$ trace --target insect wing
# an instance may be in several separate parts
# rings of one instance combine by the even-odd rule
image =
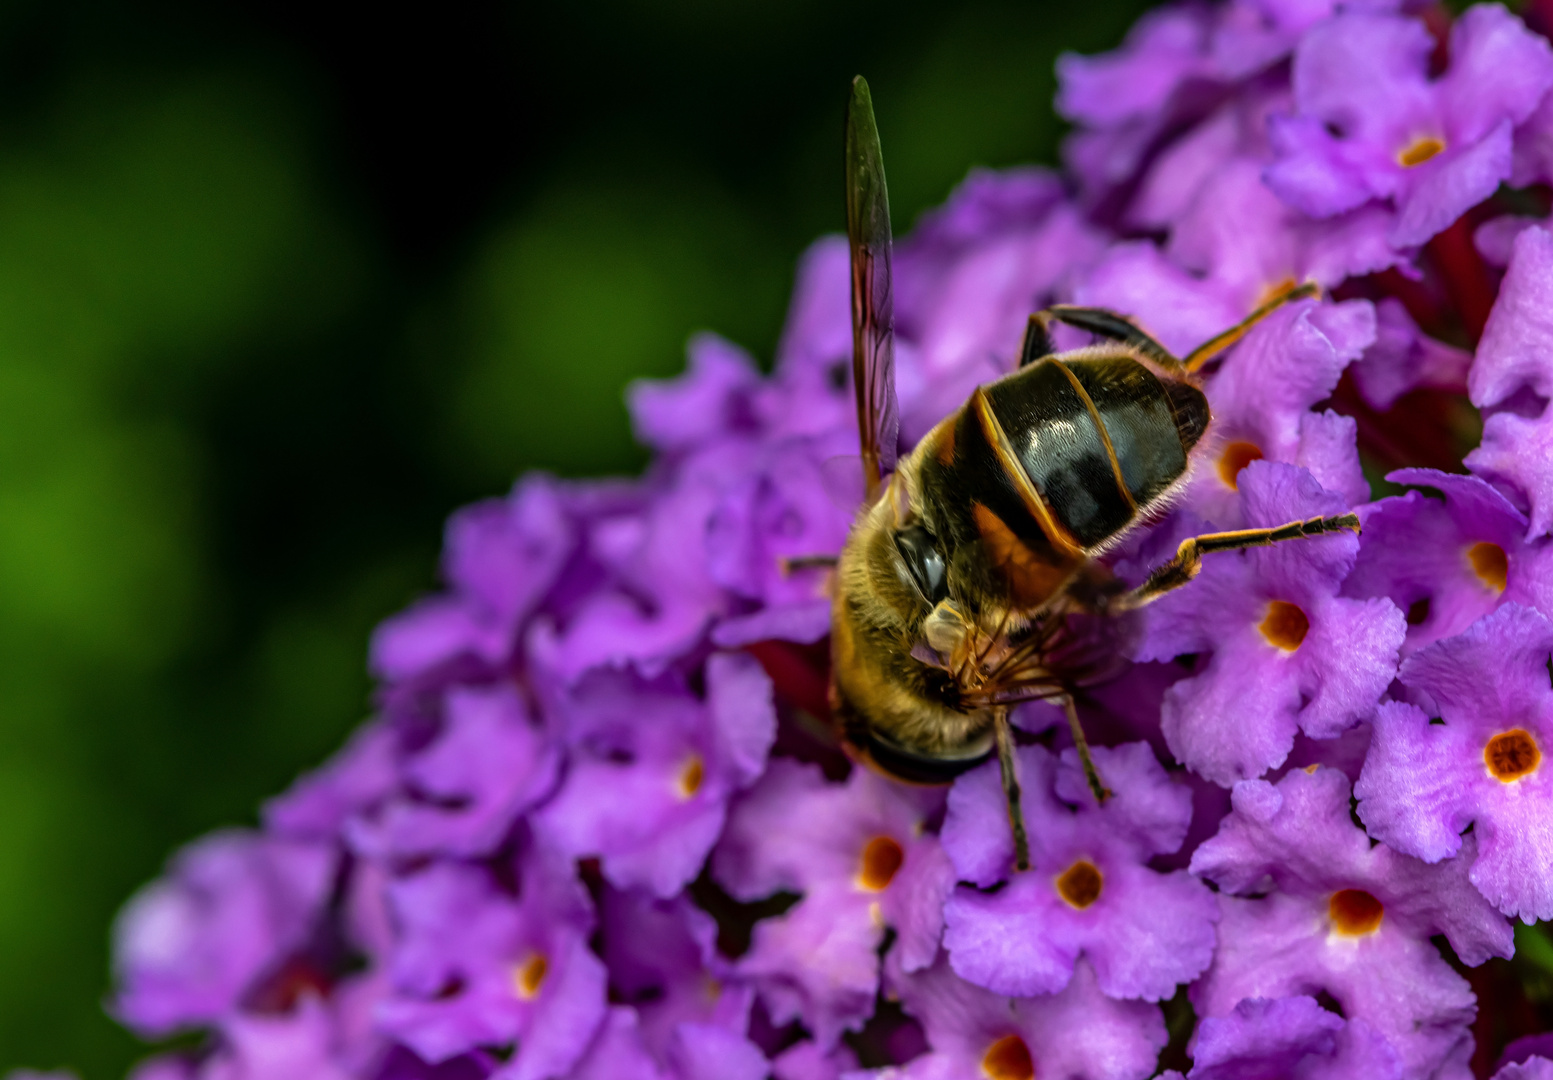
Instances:
[[[868,85],[860,75],[854,79],[847,114],[844,144],[848,235],[851,259],[851,301],[853,336],[853,372],[865,485],[870,503],[877,497],[882,477],[895,467],[899,421],[893,370],[893,310],[890,221],[887,192],[879,140]]]

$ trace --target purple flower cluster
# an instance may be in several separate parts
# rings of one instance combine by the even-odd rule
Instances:
[[[447,527],[443,591],[382,625],[372,643],[378,714],[336,758],[265,807],[263,829],[200,840],[127,905],[118,923],[116,1016],[149,1039],[201,1028],[205,1040],[143,1064],[138,1080],[252,1080],[283,1076],[417,1080],[953,1078],[1139,1080],[1172,1066],[1191,1079],[1485,1077],[1498,1048],[1475,1043],[1476,996],[1461,970],[1514,952],[1510,918],[1553,920],[1553,706],[1553,234],[1523,214],[1489,221],[1500,185],[1553,181],[1553,48],[1503,7],[1482,4],[1449,24],[1389,0],[1234,0],[1153,11],[1111,55],[1061,59],[1058,107],[1074,124],[1063,171],[976,172],[896,249],[897,382],[905,447],[1013,362],[1028,314],[1056,300],[1117,309],[1182,354],[1304,280],[1328,296],[1284,305],[1208,371],[1213,423],[1173,512],[1106,557],[1118,576],[1135,583],[1188,535],[1357,511],[1364,531],[1208,557],[1197,580],[1146,608],[1123,672],[1079,701],[1111,798],[1097,804],[1050,705],[1021,710],[1017,754],[1032,865],[1019,873],[995,760],[947,789],[911,788],[849,765],[824,724],[831,581],[824,567],[787,560],[839,551],[856,508],[847,245],[825,238],[805,256],[772,375],[723,339],[695,338],[684,377],[631,388],[632,418],[656,461],[641,480],[576,483],[526,476],[510,495],[459,511]],[[1453,448],[1440,406],[1464,395],[1485,417],[1481,446]],[[1505,1058],[1502,1080],[1553,1076],[1553,1049],[1540,1044]],[[1462,281],[1498,294],[1474,355]],[[1360,450],[1383,469],[1399,493],[1374,501]],[[1451,239],[1475,224],[1482,253]]]

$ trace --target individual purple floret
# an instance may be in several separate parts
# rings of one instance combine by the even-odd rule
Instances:
[[[1317,218],[1355,209],[1371,199],[1393,200],[1399,214],[1390,239],[1399,248],[1420,245],[1494,191],[1512,172],[1512,128],[1529,117],[1553,82],[1553,52],[1544,39],[1527,31],[1518,18],[1496,5],[1481,4],[1468,9],[1453,25],[1449,45],[1450,65],[1438,79],[1430,79],[1427,66],[1435,43],[1422,21],[1394,15],[1343,13],[1309,31],[1296,50],[1292,75],[1296,107],[1291,115],[1271,121],[1269,130],[1278,159],[1266,172],[1268,185],[1289,204]]]
[[[1136,658],[1159,661],[1190,653],[1212,653],[1201,673],[1172,685],[1165,695],[1162,717],[1163,736],[1178,761],[1225,787],[1283,763],[1299,730],[1315,738],[1332,738],[1370,715],[1392,679],[1406,626],[1402,613],[1386,599],[1354,600],[1336,595],[1357,554],[1358,538],[1345,533],[1239,553],[1207,556],[1198,579],[1145,609],[1147,632]],[[1253,460],[1237,477],[1245,525],[1267,526],[1345,511],[1343,497],[1326,491],[1305,471],[1286,465]]]
[[[1473,242],[1475,250],[1488,265],[1502,270],[1508,266],[1512,257],[1515,240],[1527,229],[1536,226],[1546,227],[1548,219],[1544,216],[1505,214],[1486,221],[1473,232]]]
[[[352,816],[375,805],[397,791],[400,776],[399,761],[404,740],[392,725],[376,720],[360,727],[331,761],[298,779],[289,790],[266,803],[262,814],[266,830],[285,838],[333,841]]]
[[[712,621],[727,610],[728,602],[699,553],[718,500],[714,482],[684,474],[641,507],[620,507],[589,522],[586,551],[594,566],[593,580],[564,620],[538,619],[530,628],[526,643],[531,663],[549,677],[569,685],[596,668],[632,666],[650,678],[699,645]]]
[[[665,1080],[663,1072],[641,1038],[637,1012],[629,1007],[617,1006],[609,1009],[593,1041],[581,1058],[568,1074],[569,1080]]]
[[[1331,396],[1343,371],[1375,340],[1375,315],[1369,302],[1351,301],[1342,304],[1294,304],[1268,318],[1222,363],[1204,387],[1213,408],[1217,452],[1210,468],[1202,468],[1194,479],[1190,500],[1195,512],[1222,528],[1242,527],[1246,509],[1236,495],[1244,467],[1254,460],[1280,461],[1304,467],[1327,490],[1341,495],[1351,505],[1367,500],[1369,495],[1355,448],[1355,421],[1332,412],[1312,413],[1312,406]]]
[[[1539,1056],[1534,1056],[1523,1062],[1507,1064],[1494,1074],[1493,1080],[1553,1080],[1553,1060]]]
[[[737,900],[752,901],[783,891],[802,893],[803,899],[788,912],[756,924],[751,950],[738,964],[739,973],[753,980],[774,1022],[781,1024],[800,1017],[822,1049],[829,1050],[844,1030],[859,1028],[873,1010],[878,983],[878,949],[889,926],[898,936],[891,952],[908,971],[933,962],[942,929],[943,902],[952,884],[952,870],[936,838],[921,831],[925,819],[940,795],[931,791],[915,792],[857,768],[845,785],[831,784],[816,767],[780,758],[772,762],[763,780],[737,802],[712,862],[713,877]]]
[[[537,831],[573,857],[599,856],[604,875],[619,888],[646,887],[661,896],[672,896],[694,878],[722,830],[728,797],[759,777],[776,730],[771,681],[752,658],[743,653],[718,653],[707,660],[705,701],[667,676],[651,683],[624,672],[596,672],[552,707],[567,732],[572,754],[565,782],[553,799],[533,815]]]
[[[687,371],[671,380],[637,380],[628,388],[627,397],[635,433],[642,444],[665,454],[692,452],[736,433],[754,434],[758,423],[757,398],[764,384],[752,359],[743,350],[716,335],[705,333],[693,336],[687,349]]]
[[[1096,56],[1063,54],[1056,63],[1059,86],[1056,108],[1066,118],[1096,128],[1113,128],[1129,122],[1152,118],[1167,99],[1189,78],[1205,73],[1207,22],[1198,11],[1182,6],[1148,13],[1132,27],[1122,47]]]
[[[1080,184],[1085,203],[1098,204],[1135,175],[1161,131],[1189,106],[1191,84],[1213,71],[1208,46],[1212,18],[1204,8],[1182,5],[1153,10],[1137,22],[1120,48],[1097,56],[1062,55],[1057,62],[1057,111],[1079,127],[1063,146],[1063,159]]]
[[[733,965],[716,952],[717,923],[683,895],[667,901],[639,891],[624,892],[606,887],[600,902],[602,952],[615,997],[633,1004],[639,1017],[642,1039],[658,1061],[666,1061],[682,1027],[719,1027],[742,1039],[746,1032],[754,992],[734,974]]]
[[[594,921],[591,905],[568,861],[533,844],[515,866],[517,896],[488,868],[443,861],[391,883],[388,890],[399,935],[389,963],[393,992],[378,1006],[378,1027],[434,1065],[478,1048],[517,1047],[499,1075],[505,1080],[538,1080],[564,1073],[585,1053],[606,1013],[604,964],[587,948]]]
[[[520,815],[550,794],[558,779],[560,760],[558,750],[511,686],[454,687],[445,694],[441,729],[431,742],[401,763],[398,795],[349,820],[344,833],[355,852],[374,858],[405,858],[436,854],[471,857],[490,854],[500,845]]]
[[[635,1010],[622,1007],[611,1008],[594,1041],[577,1065],[565,1075],[567,1080],[763,1080],[770,1075],[770,1064],[756,1046],[720,1025],[684,1024],[673,1033],[661,1063],[648,1049],[639,1029]],[[503,1070],[493,1074],[493,1080],[500,1080],[508,1074]]]
[[[1546,404],[1553,395],[1553,371],[1548,358],[1553,355],[1553,328],[1546,314],[1553,299],[1553,234],[1542,228],[1528,228],[1516,239],[1509,267],[1487,324],[1468,381],[1470,399],[1485,415],[1482,443],[1464,459],[1472,471],[1496,484],[1507,485],[1529,511],[1528,540],[1546,535],[1553,523],[1553,421]]]
[[[1212,957],[1217,906],[1210,891],[1183,871],[1160,873],[1147,866],[1150,857],[1178,849],[1191,817],[1191,791],[1169,779],[1145,742],[1094,749],[1094,764],[1113,795],[1097,806],[1071,748],[1059,761],[1039,745],[1018,750],[1018,763],[1025,820],[1031,839],[1031,869],[1012,873],[1013,851],[1006,804],[994,760],[963,776],[952,789],[943,832],[944,846],[961,878],[981,888],[960,885],[945,907],[945,947],[957,975],[996,993],[1019,997],[1058,991],[1067,985],[1081,956],[1088,959],[1101,990],[1112,997],[1162,1000],[1205,970]],[[997,892],[980,890],[1006,882]]]
[[[452,516],[447,526],[442,570],[451,590],[446,594],[423,602],[382,624],[374,635],[371,651],[373,672],[392,682],[420,675],[465,656],[493,665],[501,663],[514,647],[517,628],[533,611],[560,574],[577,541],[577,523],[563,491],[547,477],[535,476],[521,480],[509,497],[475,504]]]
[[[1026,169],[1003,173],[973,172],[950,197],[944,207],[925,216],[908,240],[901,243],[896,261],[898,338],[908,350],[899,383],[903,438],[913,443],[946,415],[946,404],[964,401],[976,386],[1011,371],[1031,312],[1058,298],[1071,276],[1099,256],[1107,239],[1063,197],[1059,178],[1046,170]]]
[[[773,1059],[771,1063],[773,1080],[841,1080],[843,1075],[856,1071],[858,1067],[856,1055],[844,1044],[827,1053],[812,1041],[806,1040],[796,1044]]]
[[[309,998],[290,1014],[275,1016],[240,1015],[222,1026],[222,1046],[214,1055],[200,1064],[197,1074],[200,1080],[255,1080],[259,1078],[306,1077],[310,1080],[347,1080],[352,1075],[336,1054],[334,1025],[324,1005]]]
[[[1541,1057],[1553,1059],[1553,1031],[1523,1036],[1512,1041],[1505,1048],[1499,1059],[1500,1067],[1510,1064],[1523,1063],[1534,1057]]]
[[[820,569],[791,569],[786,560],[839,552],[850,525],[850,516],[832,491],[826,463],[856,452],[853,435],[839,430],[827,438],[791,438],[766,446],[752,465],[724,489],[707,530],[705,545],[709,568],[715,580],[733,594],[758,607],[753,612],[735,611],[714,627],[713,640],[719,646],[733,648],[761,640],[778,639],[812,643],[827,636],[830,626],[830,599],[826,594],[826,574]]]
[[[1361,1077],[1371,1080],[1401,1080],[1403,1064],[1384,1038],[1361,1019],[1347,1020],[1322,1008],[1313,997],[1298,996],[1271,1000],[1258,998],[1244,999],[1228,1016],[1203,1018],[1198,1027],[1193,1050],[1194,1064],[1186,1080],[1350,1080]],[[1161,1080],[1179,1080],[1180,1073],[1166,1071]]]
[[[1526,518],[1495,489],[1479,478],[1422,469],[1404,469],[1387,475],[1393,483],[1425,487],[1443,495],[1443,502],[1418,491],[1376,502],[1362,514],[1364,533],[1357,562],[1343,585],[1343,595],[1358,597],[1386,596],[1406,614],[1409,624],[1404,656],[1427,644],[1459,633],[1504,602],[1515,602],[1553,611],[1553,546],[1525,542]]]
[[[1217,836],[1198,847],[1190,869],[1221,886],[1223,914],[1214,966],[1191,991],[1200,1016],[1228,1016],[1242,1000],[1326,992],[1336,1001],[1349,1021],[1360,1020],[1382,1034],[1402,1060],[1404,1077],[1424,1079],[1471,1050],[1466,1027],[1475,1013],[1472,991],[1441,957],[1429,938],[1442,933],[1466,965],[1513,952],[1511,927],[1471,888],[1464,859],[1433,866],[1372,843],[1349,818],[1349,782],[1337,769],[1317,768],[1314,772],[1292,771],[1277,784],[1248,780],[1235,787],[1232,813],[1226,817]]]
[[[329,847],[234,831],[212,834],[181,852],[173,862],[169,878],[145,886],[124,908],[115,927],[115,964],[120,988],[112,1009],[123,1022],[147,1036],[162,1036],[181,1028],[222,1019],[234,1011],[261,978],[306,944],[320,919],[333,884],[337,857]]]
[[[1548,666],[1553,644],[1553,623],[1533,609],[1509,602],[1459,634],[1417,651],[1402,666],[1400,680],[1427,693],[1440,709],[1440,724],[1415,705],[1391,701],[1377,712],[1370,753],[1356,789],[1359,815],[1372,835],[1400,851],[1434,862],[1456,856],[1449,864],[1471,863],[1470,881],[1502,912],[1529,920],[1553,918],[1553,837],[1546,826],[1553,812],[1553,779],[1540,768],[1545,749],[1553,745],[1553,697]],[[1462,834],[1471,825],[1470,840]]]
[[[1366,403],[1378,411],[1390,409],[1403,394],[1421,387],[1459,392],[1466,386],[1467,373],[1472,361],[1471,354],[1424,335],[1399,300],[1387,298],[1376,303],[1376,339],[1352,370],[1356,387]]]
[[[990,1077],[1001,1080],[1035,1077],[1082,1077],[1086,1080],[1140,1080],[1153,1074],[1157,1057],[1167,1038],[1159,1007],[1135,1001],[1116,1001],[1102,994],[1087,963],[1079,961],[1066,988],[1054,994],[1022,998],[1002,997],[957,978],[943,955],[933,966],[909,975],[888,961],[889,986],[906,1011],[921,1023],[932,1050],[900,1068],[847,1074],[842,1080],[960,1080],[967,1077]]]
[[[1341,0],[1231,0],[1217,10],[1212,43],[1213,60],[1228,76],[1245,77],[1286,56],[1310,30],[1331,18],[1342,9],[1382,12],[1417,6],[1397,0],[1362,0],[1346,3]]]
[[[1206,285],[1219,291],[1242,311],[1249,311],[1282,290],[1308,280],[1329,289],[1347,279],[1399,265],[1404,257],[1386,241],[1393,216],[1380,206],[1368,206],[1335,219],[1313,220],[1285,205],[1262,180],[1263,163],[1258,157],[1238,155],[1203,165],[1207,173],[1191,203],[1174,219],[1166,251],[1181,266],[1203,275]],[[1179,170],[1185,164],[1179,160],[1168,163]],[[1204,147],[1205,157],[1214,152]]]

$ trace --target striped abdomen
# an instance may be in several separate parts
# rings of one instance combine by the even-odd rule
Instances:
[[[974,541],[1023,606],[1045,600],[1096,549],[1129,525],[1185,473],[1188,453],[1209,419],[1206,398],[1190,383],[1162,380],[1129,354],[1046,359],[978,389],[958,414],[940,431],[922,466],[924,501],[942,516],[934,531],[957,548]],[[976,570],[961,558],[962,573]]]

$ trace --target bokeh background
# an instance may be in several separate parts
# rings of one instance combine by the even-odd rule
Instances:
[[[620,393],[630,377],[678,372],[689,333],[711,327],[770,360],[799,251],[841,222],[840,115],[849,76],[868,73],[877,100],[898,232],[975,166],[1053,160],[1061,129],[1050,108],[1055,54],[1112,47],[1144,5],[1140,0],[942,4],[848,0],[604,0],[584,5],[444,4],[370,16],[280,0],[219,5],[22,0],[0,6],[0,1072],[17,1065],[74,1068],[89,1080],[119,1076],[144,1050],[106,1017],[109,927],[116,908],[181,843],[213,827],[252,824],[259,801],[326,756],[371,707],[364,648],[372,624],[433,586],[442,519],[459,503],[503,490],[526,468],[590,475],[639,469]]]

